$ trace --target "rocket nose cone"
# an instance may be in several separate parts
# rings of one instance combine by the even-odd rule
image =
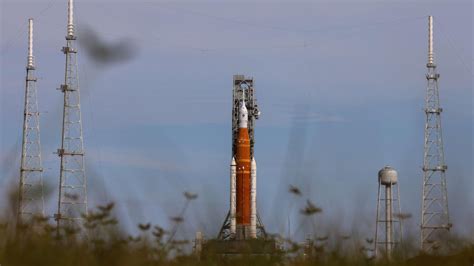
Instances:
[[[241,118],[245,118],[243,117],[247,118],[248,114],[248,111],[245,105],[245,103],[243,103],[240,108],[239,110]]]
[[[246,107],[245,101],[243,101],[240,105],[240,112],[245,113],[249,112],[248,111]]]
[[[232,156],[231,165],[236,165],[236,161],[234,156],[233,158]]]
[[[252,157],[252,159],[251,164],[253,166],[251,167],[256,166],[256,161],[254,157]]]
[[[242,102],[239,112],[239,128],[247,128],[248,118],[248,111],[245,105],[245,102]]]

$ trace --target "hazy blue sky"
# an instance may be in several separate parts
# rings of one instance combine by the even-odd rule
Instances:
[[[79,39],[83,28],[90,26],[107,42],[113,43],[123,38],[134,41],[137,51],[136,57],[129,62],[113,65],[96,65],[80,48],[79,59],[90,207],[114,199],[125,226],[148,221],[168,226],[168,217],[177,214],[184,202],[181,192],[187,189],[199,193],[199,199],[191,204],[182,235],[192,236],[196,230],[203,230],[210,238],[216,234],[228,210],[232,74],[244,74],[254,77],[258,100],[262,113],[256,129],[256,158],[258,165],[258,208],[268,231],[283,233],[290,213],[293,234],[299,238],[311,231],[311,221],[301,220],[297,211],[308,197],[325,210],[314,219],[318,234],[340,226],[339,232],[347,233],[356,227],[364,236],[372,233],[374,228],[378,170],[388,163],[398,169],[403,210],[414,215],[406,228],[418,236],[422,173],[425,80],[427,53],[427,15],[435,16],[435,59],[441,74],[440,87],[448,178],[450,209],[455,231],[474,238],[473,123],[473,1],[323,1],[300,2],[288,1],[147,1],[77,1],[75,14]],[[9,186],[17,187],[21,140],[21,132],[26,54],[26,22],[29,17],[35,18],[35,48],[40,108],[42,112],[41,127],[46,181],[52,186],[51,203],[57,199],[59,159],[53,153],[60,145],[62,94],[56,90],[64,76],[64,55],[60,52],[66,31],[66,1],[11,1],[1,0],[1,26],[0,157],[1,161],[0,190],[3,195]],[[305,194],[301,199],[295,199],[286,191],[289,184],[300,186]],[[55,213],[54,204],[49,204],[47,214]]]

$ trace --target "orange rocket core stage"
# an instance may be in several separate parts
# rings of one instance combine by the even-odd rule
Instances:
[[[251,169],[250,146],[250,141],[248,132],[248,128],[239,128],[237,143],[236,158],[236,225],[250,225],[251,209]]]

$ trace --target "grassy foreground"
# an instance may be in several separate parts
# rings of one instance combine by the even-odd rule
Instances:
[[[191,250],[194,241],[175,241],[170,236],[175,233],[150,224],[139,224],[140,234],[136,236],[130,236],[125,234],[119,229],[117,220],[111,214],[114,205],[110,204],[106,206],[101,206],[84,217],[85,222],[82,231],[68,226],[62,226],[58,228],[46,218],[36,217],[26,224],[7,223],[5,219],[0,225],[0,265],[4,266],[17,265],[44,265],[55,266],[84,265],[90,266],[101,265],[115,265],[119,266],[142,265],[300,265],[400,265],[413,266],[417,265],[470,266],[474,265],[474,245],[467,244],[450,254],[442,256],[430,256],[422,254],[405,259],[396,258],[390,262],[368,258],[361,252],[349,252],[339,249],[327,249],[315,246],[311,250],[295,243],[291,243],[292,247],[290,251],[278,253],[273,256],[263,256],[245,255],[229,257],[223,257],[216,254],[208,254],[204,259],[199,259]]]

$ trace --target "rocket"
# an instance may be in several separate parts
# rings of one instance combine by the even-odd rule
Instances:
[[[239,124],[236,153],[231,162],[230,169],[230,186],[231,190],[230,197],[230,215],[231,221],[230,225],[231,233],[239,240],[253,238],[257,237],[256,223],[257,219],[256,210],[256,187],[257,169],[255,159],[250,156],[250,140],[248,132],[248,111],[245,104],[245,100],[242,100],[239,111]]]

